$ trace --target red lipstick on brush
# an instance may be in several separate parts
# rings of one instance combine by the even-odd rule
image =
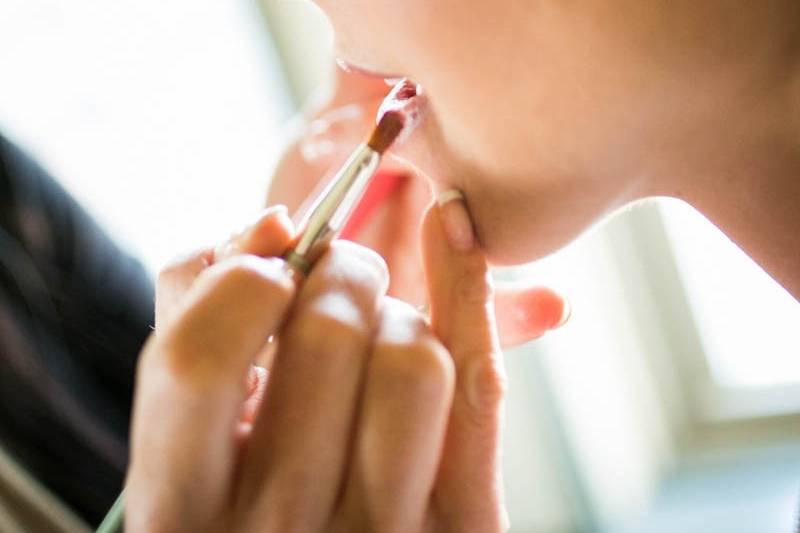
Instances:
[[[362,198],[353,211],[341,233],[341,238],[353,240],[359,236],[362,230],[375,214],[378,208],[396,194],[402,185],[405,175],[394,171],[381,171],[376,174],[369,184]],[[400,83],[396,84],[380,106],[377,117],[378,123],[385,114],[390,112],[399,113],[404,117],[405,127],[395,142],[402,142],[403,138],[411,132],[422,117],[425,107],[425,100],[420,86],[404,78]]]
[[[384,173],[382,179],[376,182],[373,177],[377,171],[382,157],[394,143],[401,140],[418,123],[423,111],[423,101],[417,86],[406,79],[393,88],[379,109],[376,127],[367,141],[358,146],[344,165],[314,202],[301,222],[297,244],[285,256],[287,263],[300,273],[307,274],[330,242],[344,232],[350,236],[356,235],[371,217],[377,207],[397,189],[401,178],[396,174]]]
[[[382,173],[376,181],[372,179],[378,168],[381,158],[392,145],[412,130],[422,115],[423,103],[417,86],[404,79],[390,93],[381,105],[377,118],[377,124],[368,140],[356,149],[331,182],[316,199],[302,221],[297,243],[285,256],[286,261],[299,275],[307,275],[317,258],[323,253],[330,241],[340,235],[356,235],[371,217],[377,207],[388,199],[397,188],[402,176],[395,173]],[[98,529],[98,533],[116,533],[121,531],[124,519],[124,496],[120,495]]]

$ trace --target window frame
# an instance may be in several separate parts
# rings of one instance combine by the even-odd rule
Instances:
[[[780,385],[757,387],[728,387],[720,385],[713,376],[701,335],[702,323],[693,309],[678,263],[677,251],[668,232],[663,203],[676,199],[646,200],[647,206],[632,209],[626,216],[631,217],[626,225],[629,242],[612,242],[621,269],[633,264],[640,271],[656,307],[660,323],[665,329],[663,337],[670,343],[669,350],[673,355],[674,370],[677,378],[669,381],[669,387],[678,386],[680,391],[667,390],[663,384],[659,385],[659,393],[664,401],[678,393],[684,400],[682,404],[685,410],[679,417],[685,424],[675,429],[689,448],[704,448],[710,445],[730,446],[751,446],[756,442],[773,443],[797,436],[797,429],[800,425],[800,384]],[[657,367],[659,362],[650,360]]]

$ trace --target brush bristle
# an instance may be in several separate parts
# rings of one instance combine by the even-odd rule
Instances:
[[[381,154],[387,151],[400,134],[404,127],[405,123],[404,115],[397,111],[387,111],[381,118],[378,124],[374,130],[368,142],[369,147]]]

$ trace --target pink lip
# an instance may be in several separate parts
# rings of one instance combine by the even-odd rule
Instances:
[[[400,80],[393,87],[380,106],[376,118],[376,124],[380,122],[384,115],[389,112],[400,113],[403,117],[405,126],[397,143],[403,142],[422,120],[428,107],[427,99],[423,94],[422,87],[402,75],[377,72],[354,64],[340,57],[335,60],[339,67],[346,72],[377,79],[392,80]]]
[[[400,142],[419,124],[424,115],[427,108],[427,100],[420,86],[405,78],[395,86],[381,104],[376,119],[378,123],[386,113],[393,112],[400,113],[403,117],[405,124]]]

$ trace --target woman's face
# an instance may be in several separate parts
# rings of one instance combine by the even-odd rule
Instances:
[[[727,30],[741,29],[718,0],[589,0],[581,1],[491,0],[316,0],[335,26],[337,55],[351,65],[384,77],[407,76],[423,86],[431,104],[428,119],[399,153],[433,179],[439,188],[456,187],[465,192],[480,239],[494,263],[510,263],[533,259],[562,246],[600,216],[634,198],[661,191],[650,190],[651,177],[681,170],[664,164],[677,159],[687,165],[703,158],[704,127],[714,128],[716,115],[724,113],[728,104],[723,82],[733,57],[741,57],[741,32],[732,40]]]

